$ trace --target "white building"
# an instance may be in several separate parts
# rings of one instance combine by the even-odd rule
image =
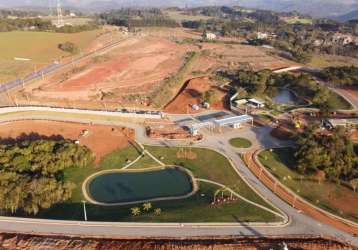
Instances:
[[[205,33],[204,35],[204,39],[209,40],[215,40],[217,38],[216,34],[212,33]]]

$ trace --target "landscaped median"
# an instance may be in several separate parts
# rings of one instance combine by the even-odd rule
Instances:
[[[330,213],[335,208],[326,200],[331,198],[333,203],[336,198],[346,199],[341,192],[346,187],[335,187],[337,193],[332,192],[332,184],[328,183],[324,184],[305,179],[292,172],[285,164],[292,166],[294,157],[292,152],[287,148],[283,149],[275,149],[263,151],[250,152],[244,155],[245,161],[253,173],[268,187],[276,194],[292,206],[299,210],[324,223],[329,224],[350,233],[358,234],[358,225],[353,221],[356,217],[355,213],[357,212],[352,205],[357,197],[350,201],[344,201],[349,203],[341,204],[335,203],[339,206],[345,206],[353,208],[353,213],[349,217],[352,221],[342,218]],[[330,206],[329,210],[326,206]],[[301,198],[302,195],[305,199]]]

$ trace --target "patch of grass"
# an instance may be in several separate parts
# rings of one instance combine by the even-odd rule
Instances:
[[[23,76],[33,71],[49,64],[55,60],[59,60],[61,57],[68,56],[68,54],[58,49],[58,44],[69,41],[75,44],[82,50],[86,49],[89,45],[97,36],[100,32],[98,29],[93,31],[89,31],[71,34],[66,34],[50,32],[30,32],[24,31],[2,32],[0,34],[0,82],[11,80],[17,77]],[[15,57],[32,59],[29,61],[18,61],[14,60]]]
[[[307,64],[308,66],[316,68],[336,67],[341,66],[358,66],[358,59],[356,58],[344,56],[332,55],[325,55],[317,54],[312,57],[312,58],[311,62]]]
[[[234,138],[230,140],[230,144],[234,147],[239,148],[250,148],[252,145],[252,143],[248,140],[244,138]]]
[[[293,148],[283,148],[277,149],[263,151],[259,156],[260,162],[282,183],[296,193],[317,206],[328,211],[353,221],[358,222],[358,211],[354,205],[358,203],[358,194],[346,187],[333,182],[325,181],[320,184],[316,181],[312,180],[311,176],[300,175],[296,170],[297,162],[293,156],[295,152]]]
[[[350,103],[346,101],[343,97],[331,91],[331,94],[329,100],[328,98],[328,103],[331,108],[337,110],[349,110],[353,109],[353,108]]]
[[[199,191],[194,195],[187,199],[167,201],[152,202],[153,208],[161,208],[163,212],[160,216],[155,216],[152,211],[148,212],[144,212],[139,216],[132,217],[130,208],[142,205],[105,207],[87,204],[87,212],[89,220],[100,221],[161,222],[237,222],[241,221],[252,222],[257,222],[280,221],[280,218],[272,214],[240,200],[234,203],[212,207],[213,196],[218,187],[214,185],[199,182]],[[195,148],[189,149],[183,149],[196,155],[197,159],[193,160],[187,159],[179,159],[177,156],[178,151],[183,150],[179,148],[165,147],[145,146],[151,153],[168,165],[182,166],[193,172],[195,177],[207,179],[221,183],[230,187],[243,196],[267,207],[271,207],[249,187],[237,174],[231,166],[228,160],[220,154],[212,150]],[[86,177],[93,173],[107,169],[115,169],[120,168],[127,164],[127,159],[134,160],[141,154],[132,146],[125,149],[115,151],[104,158],[98,167],[89,167],[85,169],[70,169],[65,171],[65,179],[73,182],[77,184],[72,200],[64,204],[58,204],[50,209],[41,211],[38,217],[71,220],[69,219],[83,220],[81,201],[83,198],[81,186]],[[153,161],[147,157],[143,157],[139,162],[135,164],[134,168],[147,168],[153,166]]]

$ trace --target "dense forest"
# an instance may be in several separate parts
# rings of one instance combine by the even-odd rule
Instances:
[[[99,17],[100,19],[105,21],[108,24],[120,26],[125,26],[130,28],[141,27],[149,27],[154,26],[161,27],[159,26],[168,27],[177,27],[180,25],[176,21],[169,18],[164,15],[161,10],[156,8],[146,9],[134,9],[122,8],[124,9],[115,10],[108,12],[100,14]]]
[[[323,135],[319,133],[319,126],[312,126],[299,135],[297,140],[298,148],[295,156],[298,161],[298,169],[301,173],[310,174],[316,174],[320,171],[324,173],[324,176],[331,180],[340,180],[348,182],[358,178],[358,158],[354,151],[353,143],[349,138],[348,132],[342,127],[338,127],[333,131],[331,135]]]
[[[40,209],[48,208],[57,203],[63,202],[71,198],[72,191],[74,184],[63,180],[63,171],[68,168],[73,167],[84,167],[89,165],[93,160],[93,155],[89,149],[66,140],[58,141],[38,140],[36,141],[25,141],[2,145],[0,145],[0,210],[4,212],[12,212],[23,211],[29,214],[37,214]]]

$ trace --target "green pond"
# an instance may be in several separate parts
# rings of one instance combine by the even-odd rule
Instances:
[[[193,189],[192,178],[184,171],[178,168],[166,168],[140,172],[115,172],[107,173],[97,176],[88,183],[88,192],[92,199],[98,202],[111,204],[120,203],[133,202],[158,198],[175,197],[183,196],[189,194]]]

